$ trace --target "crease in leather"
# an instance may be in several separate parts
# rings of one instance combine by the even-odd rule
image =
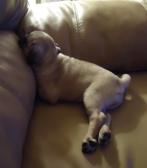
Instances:
[[[78,9],[77,4],[77,3],[75,0],[74,2],[72,1],[73,6],[73,10],[75,18],[75,25],[74,23],[75,27],[74,25],[75,30],[74,35],[74,41],[73,39],[74,47],[75,47],[75,43],[77,46],[77,42],[79,46],[81,44],[79,42],[81,41],[81,37],[80,30],[81,30],[80,25],[80,21]],[[77,51],[74,52],[73,50],[72,55],[73,57]],[[75,48],[73,49],[75,50]]]
[[[25,110],[28,110],[25,104],[23,98],[22,100],[21,96],[19,96],[16,92],[11,86],[11,84],[6,84],[8,83],[3,81],[5,80],[0,79],[1,83],[0,81],[0,87],[6,90],[14,96],[15,96],[15,97],[17,100],[22,106]],[[3,84],[2,85],[2,83],[3,83]]]

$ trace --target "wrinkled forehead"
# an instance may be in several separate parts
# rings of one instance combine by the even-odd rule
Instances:
[[[49,42],[53,42],[54,44],[54,39],[48,34],[44,32],[38,32],[37,35],[38,33],[38,37],[43,38],[41,39],[48,40]]]
[[[43,31],[34,31],[32,32],[31,32],[29,36],[32,38],[37,39],[39,39],[46,40],[46,39],[51,41],[54,42],[54,39],[47,33]]]

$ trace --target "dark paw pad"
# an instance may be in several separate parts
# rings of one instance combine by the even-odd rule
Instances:
[[[97,146],[97,141],[95,140],[88,140],[87,142],[83,142],[82,147],[82,152],[85,154],[91,154],[92,153],[96,150]]]
[[[110,132],[106,132],[101,136],[103,137],[99,138],[99,145],[103,147],[104,146],[108,144],[111,138],[111,133]]]

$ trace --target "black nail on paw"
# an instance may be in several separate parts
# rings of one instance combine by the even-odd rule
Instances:
[[[106,146],[109,142],[111,138],[111,133],[109,132],[104,133],[103,135],[99,140],[99,145],[102,147]]]
[[[106,134],[105,132],[103,136],[106,141],[109,141],[111,138],[111,133],[110,132],[106,132]]]
[[[97,141],[93,140],[89,140],[89,144],[91,147],[95,147],[96,149],[97,145]]]
[[[95,151],[97,146],[97,142],[90,140],[88,142],[84,142],[82,145],[82,152],[85,154],[90,154],[94,152]]]

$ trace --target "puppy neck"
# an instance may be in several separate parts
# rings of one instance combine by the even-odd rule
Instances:
[[[57,55],[56,54],[52,54],[48,55],[46,53],[45,57],[44,55],[40,63],[38,64],[33,65],[33,70],[38,73],[42,73],[46,70],[50,69],[54,69],[55,65],[57,61]]]

